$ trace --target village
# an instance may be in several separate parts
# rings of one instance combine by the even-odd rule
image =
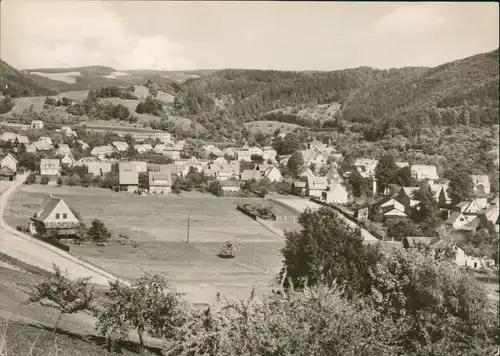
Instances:
[[[492,195],[488,175],[472,175],[473,196],[463,201],[452,201],[448,193],[449,180],[440,178],[435,166],[395,162],[397,168],[409,170],[414,186],[389,185],[380,190],[375,175],[379,159],[357,158],[351,165],[352,169],[340,169],[345,157],[330,144],[314,141],[292,155],[280,155],[270,146],[219,147],[211,143],[200,147],[196,157],[185,150],[186,141],[175,139],[170,133],[164,132],[127,134],[126,140],[117,138],[108,144],[90,147],[70,126],[63,126],[54,131],[64,139],[56,143],[47,135],[40,136],[37,141],[31,142],[26,135],[4,131],[0,136],[4,156],[0,162],[0,177],[15,181],[19,168],[18,155],[22,153],[41,154],[39,160],[27,180],[51,186],[88,186],[97,180],[104,187],[123,194],[130,193],[145,196],[167,196],[194,188],[200,191],[220,197],[259,196],[298,212],[291,219],[295,222],[305,206],[314,209],[322,205],[328,205],[336,209],[342,218],[367,236],[367,243],[383,241],[391,247],[410,247],[419,242],[431,247],[439,247],[444,242],[438,237],[424,234],[395,236],[387,231],[402,221],[410,221],[411,212],[420,209],[421,202],[414,195],[426,183],[438,208],[442,229],[463,234],[474,234],[486,226],[493,226],[497,235],[499,230],[499,207],[498,196]],[[62,199],[48,197],[37,216],[30,218],[28,232],[55,238],[76,235],[78,220]],[[468,256],[458,243],[452,247],[458,251],[456,261],[458,265],[476,268],[492,267],[495,263],[491,256]],[[353,173],[371,184],[367,199],[354,198],[348,179]],[[278,227],[276,222],[259,220],[262,224],[278,235],[284,237],[287,231]],[[44,121],[34,121],[24,130],[39,131],[44,129]],[[302,156],[298,165],[291,173],[289,161],[294,155]],[[137,155],[155,159],[137,160],[129,157],[132,150]],[[277,139],[284,139],[287,134],[279,133]],[[191,188],[185,188],[187,178]],[[79,150],[78,158],[74,153]]]

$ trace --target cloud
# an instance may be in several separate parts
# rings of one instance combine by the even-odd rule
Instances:
[[[191,69],[193,65],[186,56],[183,46],[161,35],[148,36],[132,33],[118,15],[103,2],[97,1],[16,1],[2,2],[1,54],[3,59],[15,66],[21,68],[46,67],[63,67],[93,65],[106,65],[118,69]]]
[[[415,4],[409,4],[401,5],[385,16],[379,18],[374,21],[375,32],[379,34],[384,34],[397,33],[402,35],[410,33],[420,33],[435,30],[446,24],[446,17],[441,13],[442,8],[441,4],[423,3],[419,3]]]

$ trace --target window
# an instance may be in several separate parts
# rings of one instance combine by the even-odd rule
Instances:
[[[60,214],[58,212],[56,215],[56,219],[59,219],[60,218]]]
[[[67,219],[67,213],[63,213],[63,219]]]

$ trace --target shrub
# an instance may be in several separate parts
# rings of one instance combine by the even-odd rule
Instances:
[[[220,251],[218,255],[218,256],[222,258],[234,258],[235,256],[234,257],[235,252],[239,250],[240,248],[239,244],[234,243],[229,241],[221,245]]]
[[[42,176],[40,180],[40,184],[45,185],[47,185],[48,184],[50,180],[48,176]]]
[[[90,239],[96,243],[106,243],[110,237],[112,235],[111,234],[104,224],[104,222],[98,219],[93,219],[92,224],[87,233],[87,235]]]
[[[59,186],[63,185],[63,181],[62,177],[58,177],[57,181],[57,185]]]
[[[27,177],[24,183],[24,184],[28,185],[36,183],[36,173],[32,172],[31,172]]]

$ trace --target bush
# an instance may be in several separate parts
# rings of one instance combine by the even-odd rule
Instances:
[[[63,179],[60,177],[58,177],[57,181],[57,185],[60,186],[64,185],[63,184]]]
[[[45,185],[47,185],[48,184],[50,180],[48,176],[42,176],[40,180],[40,184]]]
[[[29,174],[26,179],[24,183],[24,184],[28,185],[36,183],[36,173],[33,172]]]
[[[235,252],[239,250],[240,248],[239,244],[237,244],[228,241],[227,243],[221,244],[220,252],[219,252],[218,256],[222,258],[234,258],[235,256],[234,257]]]

